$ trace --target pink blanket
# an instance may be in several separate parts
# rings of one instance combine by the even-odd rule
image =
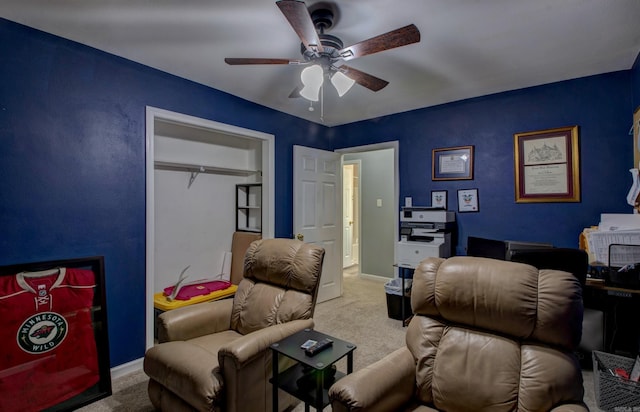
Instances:
[[[194,284],[190,284],[182,286],[175,298],[177,300],[188,300],[195,297],[208,294],[212,292],[230,287],[231,283],[227,281],[216,280],[218,281],[210,281]],[[165,296],[169,296],[172,294],[174,287],[172,286],[164,289],[163,291]]]

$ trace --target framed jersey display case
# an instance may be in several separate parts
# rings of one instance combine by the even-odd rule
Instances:
[[[15,411],[40,410],[49,411],[69,411],[111,395],[111,386],[104,276],[104,261],[102,256],[83,258],[0,266],[0,341],[2,346],[0,360],[0,411]]]

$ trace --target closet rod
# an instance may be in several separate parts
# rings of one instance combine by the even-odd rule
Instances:
[[[175,171],[182,171],[194,173],[204,173],[217,174],[241,176],[247,176],[259,173],[261,172],[256,170],[236,169],[209,166],[188,164],[162,161],[154,161],[155,169]]]

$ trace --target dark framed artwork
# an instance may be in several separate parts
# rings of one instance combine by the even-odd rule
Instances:
[[[471,212],[478,212],[479,208],[478,189],[461,189],[457,191],[458,197],[458,213]]]
[[[432,180],[436,181],[441,180],[472,180],[473,178],[474,146],[460,146],[456,147],[435,149],[432,150]]]
[[[442,208],[446,210],[448,207],[448,201],[447,197],[448,193],[446,190],[440,190],[438,191],[431,191],[431,207],[438,208]]]
[[[104,279],[104,261],[102,256],[0,266],[0,340],[4,348],[0,353],[0,385],[6,393],[0,396],[0,410],[21,410],[71,411],[112,394],[108,341],[106,299]]]
[[[515,203],[554,202],[580,202],[580,180],[578,138],[578,126],[572,126],[515,134],[514,138],[515,182]]]

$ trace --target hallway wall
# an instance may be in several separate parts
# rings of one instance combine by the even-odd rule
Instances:
[[[361,159],[360,179],[361,193],[361,210],[360,265],[361,273],[371,275],[386,277],[394,277],[393,266],[395,262],[394,256],[395,246],[395,221],[399,218],[395,211],[394,200],[394,153],[392,149],[380,150],[343,155],[344,160]]]

